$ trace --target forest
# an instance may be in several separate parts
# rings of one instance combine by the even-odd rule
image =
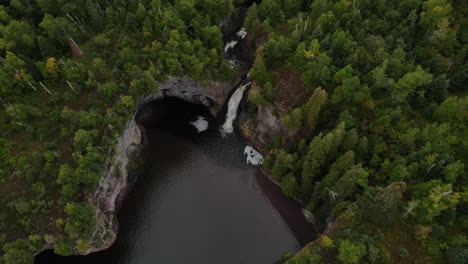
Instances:
[[[0,124],[0,233],[0,264],[33,263],[33,256],[47,244],[55,244],[55,253],[68,256],[75,252],[87,252],[90,246],[89,239],[95,223],[94,209],[84,199],[84,194],[94,190],[103,172],[105,160],[135,109],[135,104],[141,96],[158,90],[158,82],[172,76],[187,75],[195,79],[227,79],[233,74],[224,58],[222,34],[216,25],[235,8],[230,1],[179,1],[175,3],[163,1],[51,0],[14,0],[0,2]]]
[[[254,59],[248,77],[254,82],[248,97],[249,114],[255,116],[258,108],[268,108],[280,119],[285,129],[268,145],[263,170],[281,184],[285,194],[302,202],[313,215],[328,212],[329,227],[321,237],[294,255],[284,255],[284,263],[468,263],[468,178],[465,166],[468,162],[468,18],[468,1],[459,0],[264,0],[251,4],[244,22],[247,33],[245,49]],[[199,80],[233,80],[236,75],[224,53],[220,20],[235,14],[244,0],[0,0],[0,199],[0,264],[34,263],[34,254],[43,250],[45,245],[53,244],[55,253],[65,255],[88,251],[92,243],[90,239],[95,224],[94,209],[84,198],[86,193],[93,192],[103,173],[105,161],[142,96],[157,91],[159,82],[175,76],[186,76]]]
[[[316,0],[306,4],[302,1],[286,0],[266,0],[250,8],[245,22],[251,47],[256,48],[256,58],[250,74],[256,85],[248,96],[251,105],[269,108],[281,119],[287,130],[270,145],[264,169],[280,182],[286,195],[302,200],[313,214],[328,210],[333,223],[326,234],[286,262],[288,263],[464,263],[468,262],[467,172],[465,165],[468,161],[468,98],[466,94],[468,83],[467,45],[468,41],[468,4],[464,1],[431,0],[375,1],[368,0],[346,1]],[[258,39],[266,39],[260,45]]]

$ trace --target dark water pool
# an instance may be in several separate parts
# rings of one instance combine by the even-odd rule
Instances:
[[[125,201],[119,213],[120,231],[116,242],[109,250],[85,256],[60,257],[48,252],[40,254],[36,259],[37,264],[48,263],[186,263],[202,264],[219,263],[276,263],[285,251],[295,252],[302,245],[312,240],[316,235],[313,227],[305,222],[296,203],[282,196],[280,189],[265,178],[257,168],[247,165],[243,152],[247,143],[235,135],[222,137],[214,120],[204,108],[176,100],[172,99],[153,103],[153,107],[159,115],[146,124],[148,128],[148,147],[145,153],[145,171],[138,179]],[[189,123],[195,120],[199,116],[204,116],[210,121],[208,130],[200,133]]]

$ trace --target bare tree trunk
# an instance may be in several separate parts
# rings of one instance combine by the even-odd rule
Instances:
[[[67,13],[66,16],[70,18],[75,25],[83,32],[85,32],[84,29],[84,28],[81,24],[79,20],[75,21],[75,19]]]
[[[51,90],[47,89],[47,87],[41,82],[38,83],[44,88],[44,90],[52,96],[53,94],[49,91]]]
[[[77,94],[79,93],[74,89],[74,88],[71,83],[67,80],[66,81],[67,83],[72,90]]]
[[[35,86],[30,83],[32,82],[27,82],[30,87],[35,91],[36,91],[36,90]]]
[[[98,1],[95,1],[96,4],[102,16],[104,16],[103,10],[102,10],[100,5],[99,5]]]
[[[426,172],[426,173],[423,178],[424,180],[425,178],[435,165],[435,163],[432,163],[431,165]]]
[[[70,36],[68,39],[68,42],[72,50],[72,53],[75,58],[79,58],[83,56],[84,53],[82,51],[76,43]]]

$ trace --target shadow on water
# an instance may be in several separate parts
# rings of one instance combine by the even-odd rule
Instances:
[[[257,168],[247,165],[243,153],[246,143],[235,134],[222,138],[217,122],[204,107],[172,98],[152,102],[142,108],[152,112],[144,118],[137,118],[146,129],[146,143],[144,172],[134,184],[119,213],[119,235],[116,242],[110,249],[85,256],[60,257],[48,251],[40,254],[36,259],[37,264],[48,263],[190,263],[253,263],[257,264],[277,262],[285,251],[293,252],[316,237],[316,233],[312,225],[306,223],[297,202],[284,197],[280,188],[268,180]],[[209,124],[208,129],[199,133],[191,123],[199,116],[205,117]]]

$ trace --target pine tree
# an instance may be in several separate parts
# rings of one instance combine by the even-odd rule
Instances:
[[[296,177],[292,174],[289,174],[284,177],[283,178],[282,183],[282,187],[284,194],[288,197],[296,197],[298,193],[299,189],[299,185],[298,185]]]
[[[278,154],[276,158],[275,164],[273,165],[272,172],[273,176],[277,178],[278,179],[280,179],[290,171],[293,165],[294,161],[294,159],[292,155],[288,153],[284,150],[281,150]]]
[[[303,116],[304,123],[306,127],[311,129],[315,129],[315,128],[320,111],[322,107],[327,101],[328,95],[325,90],[319,87],[315,89],[312,95],[307,102],[303,107],[303,112],[304,118]]]
[[[301,108],[296,108],[293,110],[288,114],[283,117],[282,120],[285,126],[293,131],[297,131],[298,130],[302,127],[302,123],[303,113]]]
[[[324,136],[320,135],[315,137],[309,145],[309,149],[303,164],[302,175],[301,192],[306,198],[310,195],[315,181],[321,173],[325,166],[335,159],[339,153],[340,146],[341,146],[346,133],[345,130],[345,125],[342,121],[335,129]]]
[[[359,186],[367,186],[367,178],[369,173],[364,167],[363,169],[361,163],[352,168],[347,171],[334,185],[331,189],[339,195],[338,198],[341,200],[345,200],[353,196],[358,189]]]
[[[257,55],[254,62],[253,66],[250,71],[249,73],[249,77],[259,85],[263,85],[271,79],[268,73],[264,62],[262,48],[259,48],[258,52],[257,50]]]
[[[331,166],[326,176],[322,179],[321,184],[321,190],[320,195],[315,196],[325,200],[327,200],[329,193],[327,189],[332,188],[337,181],[350,169],[353,167],[355,160],[355,155],[353,151],[348,151],[336,160]]]

